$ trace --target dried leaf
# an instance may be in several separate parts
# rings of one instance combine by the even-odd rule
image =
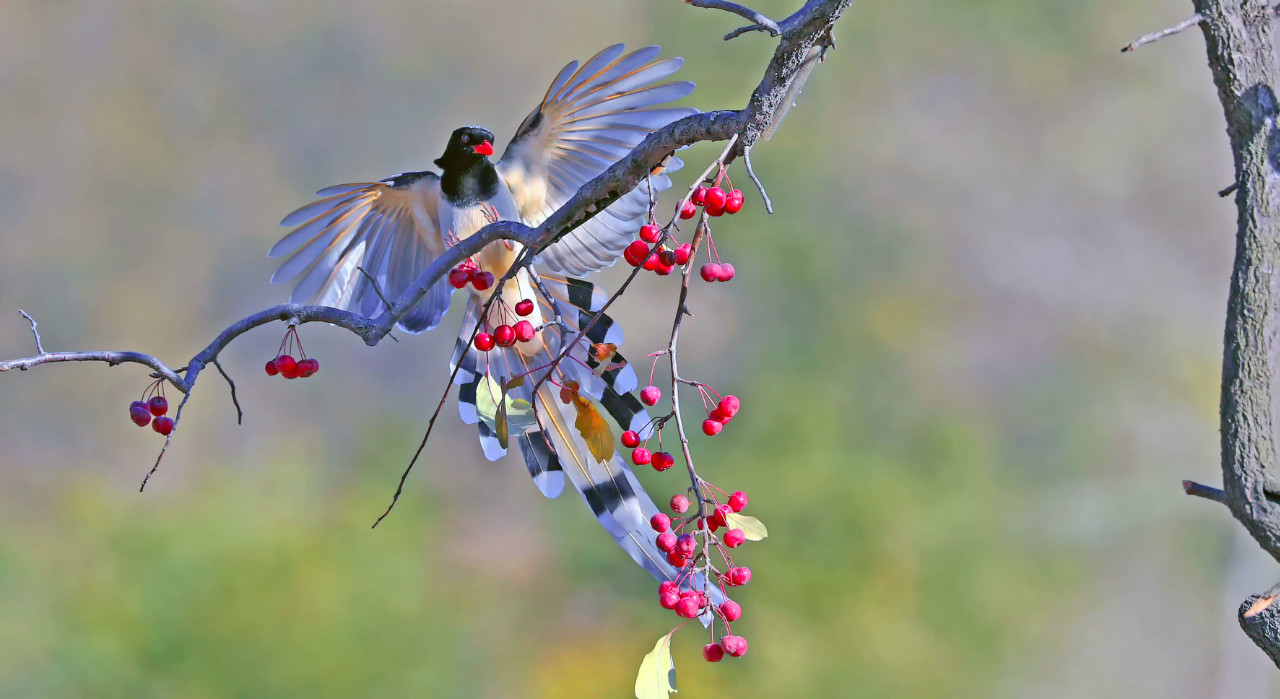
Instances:
[[[614,356],[617,349],[617,345],[613,343],[596,343],[591,346],[591,355],[596,359],[600,361],[606,361]]]
[[[637,699],[668,699],[671,692],[676,692],[676,678],[674,664],[670,651],[671,632],[659,639],[653,650],[644,657],[635,684],[635,695]]]
[[[735,513],[730,513],[725,517],[729,528],[734,528],[742,530],[747,540],[754,541],[760,541],[765,539],[768,535],[767,529],[760,520],[754,517]]]
[[[592,454],[599,462],[604,463],[611,459],[615,453],[613,432],[609,426],[591,401],[575,395],[574,404],[577,411],[575,426],[586,442]]]

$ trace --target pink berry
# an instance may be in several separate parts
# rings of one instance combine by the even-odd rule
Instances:
[[[727,516],[733,512],[728,505],[722,504],[716,507],[710,517],[714,523],[725,526],[727,526],[728,521]]]
[[[265,366],[265,371],[268,376],[276,376],[279,372],[274,359],[268,361]]]
[[[725,191],[719,187],[710,187],[705,194],[705,204],[708,209],[715,208],[723,208],[727,198]]]
[[[291,356],[286,354],[278,356],[275,361],[275,366],[281,374],[285,374],[290,373],[296,370],[296,360]]]
[[[686,264],[690,258],[692,253],[692,248],[691,244],[686,243],[677,247],[674,251],[674,256],[675,264],[680,265]]]
[[[494,348],[495,342],[494,336],[488,333],[481,332],[476,335],[474,342],[474,346],[478,351],[486,352]]]
[[[661,390],[655,386],[650,385],[641,390],[640,395],[641,402],[648,406],[654,406],[661,399]]]
[[[670,580],[663,580],[659,586],[659,595],[669,592],[673,593],[678,596],[680,591],[677,582]]]
[[[731,600],[727,600],[718,607],[724,618],[729,622],[737,621],[742,616],[742,609],[739,604]]]
[[[741,657],[748,651],[748,644],[745,638],[739,636],[727,635],[722,638],[721,642],[726,653],[733,657]]]
[[[694,217],[697,212],[697,207],[690,201],[685,201],[679,214],[679,218],[686,220]]]
[[[682,555],[687,556],[691,556],[695,551],[697,543],[695,538],[690,534],[683,534],[677,537],[676,548],[675,550]]]
[[[646,224],[641,227],[639,231],[639,236],[640,240],[649,243],[656,243],[661,237],[661,228],[653,224]]]
[[[639,446],[640,440],[638,433],[632,430],[626,430],[621,437],[621,442],[624,447],[635,449],[634,448]]]
[[[708,416],[709,419],[726,424],[732,420],[732,417],[727,415],[718,407],[710,412]]]
[[[735,567],[730,569],[726,572],[727,584],[731,586],[740,586],[745,585],[750,582],[752,575],[750,568],[746,567]]]
[[[172,432],[174,425],[174,421],[170,418],[166,416],[158,417],[152,422],[152,429],[159,434],[167,436]]]
[[[745,543],[746,539],[744,532],[739,529],[729,529],[722,538],[725,545],[730,548],[735,548]]]
[[[670,553],[674,550],[677,540],[676,535],[669,530],[658,535],[655,540],[655,544],[658,549],[665,553]]]
[[[660,472],[667,470],[673,466],[675,462],[673,455],[664,451],[660,451],[653,454],[651,463],[654,469]]]
[[[152,416],[147,404],[142,401],[135,401],[130,404],[130,418],[138,427],[145,427],[151,422]]]
[[[535,329],[531,322],[527,320],[521,320],[515,324],[514,329],[515,339],[521,342],[529,342],[535,337]]]
[[[318,372],[319,366],[318,360],[314,358],[309,358],[301,360],[297,364],[300,379],[303,378],[309,377]]]
[[[718,281],[723,282],[731,281],[735,275],[735,271],[734,266],[730,263],[721,263],[720,268],[720,272],[718,276]]]
[[[672,496],[669,505],[671,510],[679,514],[682,514],[686,512],[690,506],[690,501],[684,494],[677,494]]]
[[[720,264],[708,262],[702,265],[699,271],[700,277],[706,282],[713,282],[718,281],[720,274]]]
[[[678,600],[675,610],[678,616],[685,618],[694,618],[698,616],[700,607],[696,598],[692,597],[683,597]]]
[[[724,206],[725,213],[734,214],[741,210],[745,200],[742,190],[734,189],[727,194]]]
[[[688,558],[676,551],[672,551],[667,554],[668,563],[677,569],[682,568],[688,563]]]
[[[718,643],[710,643],[705,645],[703,651],[704,659],[709,662],[720,662],[723,658],[725,654],[723,647]]]
[[[165,397],[157,395],[152,398],[148,401],[147,406],[152,415],[157,416],[162,416],[166,414],[168,409],[168,403]]]
[[[691,202],[698,206],[703,206],[706,202],[706,195],[708,188],[700,185],[701,186],[696,187],[691,196]]]
[[[708,436],[714,436],[719,434],[723,428],[723,423],[709,418],[702,422],[702,431]]]
[[[448,280],[451,286],[457,289],[464,288],[471,278],[471,271],[460,267],[450,271],[448,275]]]
[[[517,315],[522,317],[530,315],[534,309],[534,302],[530,299],[523,299],[515,305],[515,311]]]
[[[663,513],[656,513],[649,520],[651,528],[658,532],[665,532],[669,530],[671,522],[669,516]]]
[[[642,447],[638,447],[632,451],[632,459],[634,464],[639,465],[646,465],[650,463],[652,455],[648,449]]]
[[[725,395],[719,402],[718,406],[726,415],[734,416],[739,412],[741,404],[740,400],[735,395]]]
[[[495,343],[501,347],[510,347],[516,342],[516,334],[514,328],[509,325],[503,324],[495,328],[493,335]]]
[[[748,505],[748,496],[742,491],[734,491],[728,500],[728,503],[730,507],[735,513],[740,512]]]
[[[679,594],[673,591],[671,592],[664,592],[660,594],[659,599],[660,605],[665,609],[671,610],[675,609],[680,601]]]

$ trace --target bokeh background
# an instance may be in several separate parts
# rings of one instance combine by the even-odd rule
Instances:
[[[1123,56],[1116,50],[1135,36],[1185,18],[1186,1],[903,0],[856,3],[838,28],[839,46],[755,164],[778,208],[771,218],[749,187],[746,210],[717,228],[721,250],[739,269],[732,284],[696,286],[681,366],[744,398],[745,410],[723,437],[693,445],[704,473],[725,488],[746,490],[772,538],[744,550],[756,578],[741,594],[749,656],[713,667],[700,660],[701,633],[687,628],[674,644],[682,696],[975,697],[1280,697],[1273,666],[1235,628],[1235,605],[1280,578],[1280,572],[1217,505],[1181,495],[1182,477],[1218,484],[1216,398],[1235,209],[1214,193],[1231,182],[1230,158],[1200,36],[1194,31]],[[143,496],[136,490],[161,441],[127,422],[127,406],[148,382],[141,368],[65,365],[0,377],[0,696],[433,696],[628,697],[639,661],[673,620],[653,603],[654,584],[613,548],[577,498],[540,499],[517,461],[488,464],[450,406],[395,515],[371,532],[444,384],[453,322],[439,331],[369,348],[344,331],[307,325],[301,335],[324,369],[314,380],[287,383],[260,375],[284,328],[259,329],[223,354],[247,414],[240,427],[217,373],[205,376],[158,478]],[[179,365],[232,320],[284,299],[285,289],[267,285],[276,221],[322,186],[428,167],[454,126],[478,122],[508,136],[562,65],[611,43],[660,43],[684,57],[698,108],[741,107],[774,48],[762,34],[719,41],[739,20],[672,0],[147,2],[136,0],[9,0],[0,11],[0,356],[26,356],[33,344],[18,307],[36,315],[48,349],[140,349]],[[633,357],[663,343],[676,284],[647,275],[619,309]],[[784,17],[798,0],[755,0],[758,10]],[[671,477],[643,475],[659,498],[679,487]],[[685,153],[698,170],[718,151],[703,145]]]

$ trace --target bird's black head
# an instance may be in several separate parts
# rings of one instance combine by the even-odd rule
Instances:
[[[458,170],[465,169],[484,159],[494,153],[493,145],[494,135],[486,129],[476,126],[467,126],[458,129],[453,132],[443,155],[435,161],[436,165],[445,170]]]

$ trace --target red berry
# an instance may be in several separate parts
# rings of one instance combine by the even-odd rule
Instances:
[[[721,409],[718,407],[709,412],[708,418],[726,424],[731,420],[731,416],[725,415]]]
[[[705,211],[709,216],[716,217],[722,216],[724,214],[725,210],[723,206],[714,207],[709,204],[705,207]]]
[[[281,372],[281,376],[285,378],[290,380],[295,379],[299,377],[299,371],[296,365],[292,369],[287,371],[283,370]]]
[[[678,597],[680,591],[677,582],[670,580],[665,580],[660,583],[659,588],[659,594],[665,594],[669,592],[676,594]]]
[[[278,375],[279,371],[276,365],[275,360],[270,360],[266,363],[265,368],[266,374],[269,376],[273,376]]]
[[[687,263],[691,256],[692,252],[692,248],[691,244],[686,243],[677,247],[674,252],[674,256],[675,264],[680,265]]]
[[[739,636],[727,635],[722,638],[721,642],[726,653],[733,657],[741,657],[748,651],[748,644],[745,638]]]
[[[688,562],[688,558],[675,551],[672,551],[667,554],[667,561],[675,568],[683,568]]]
[[[650,385],[641,390],[640,395],[641,402],[648,406],[653,406],[661,399],[661,390],[655,386]]]
[[[662,451],[652,454],[652,465],[654,469],[660,472],[671,468],[675,462],[673,455],[667,452]]]
[[[684,597],[678,600],[675,610],[678,616],[685,618],[694,618],[698,616],[700,607],[696,598],[692,597]]]
[[[718,407],[726,414],[732,416],[736,415],[740,409],[741,403],[739,399],[733,395],[726,395],[719,402]]]
[[[687,220],[693,218],[697,212],[697,207],[690,201],[685,201],[679,214],[679,218]]]
[[[646,224],[641,227],[639,231],[639,236],[640,240],[649,243],[656,243],[662,236],[660,227],[653,224]]]
[[[661,513],[656,513],[649,520],[651,528],[660,533],[668,531],[670,528],[671,521],[668,515]]]
[[[679,595],[675,591],[668,593],[661,593],[659,598],[660,604],[664,609],[672,610],[675,609],[680,601]]]
[[[515,324],[514,329],[515,338],[521,342],[529,342],[535,337],[535,329],[531,322],[527,320],[521,320]]]
[[[744,196],[741,190],[735,189],[728,192],[723,209],[726,213],[733,214],[741,210],[744,203]]]
[[[702,431],[708,436],[714,436],[720,433],[723,428],[723,423],[709,418],[702,422]]]
[[[682,494],[677,494],[672,496],[669,505],[671,510],[679,514],[683,514],[688,510],[690,503],[687,497]]]
[[[450,271],[448,275],[448,281],[454,288],[459,289],[463,288],[470,280],[472,275],[471,270],[459,267]]]
[[[720,612],[728,622],[733,622],[741,618],[742,612],[741,606],[737,603],[731,600],[727,600],[719,606]]]
[[[632,461],[637,465],[645,465],[650,463],[652,454],[647,448],[639,447],[632,451]]]
[[[647,271],[655,271],[659,266],[660,262],[657,252],[649,255],[643,264],[643,268]]]
[[[639,434],[631,430],[627,430],[622,434],[621,441],[624,447],[635,449],[640,443]]]
[[[742,491],[734,491],[728,500],[728,503],[731,509],[735,512],[741,512],[748,505],[748,496]]]
[[[174,422],[171,418],[164,416],[158,417],[152,422],[152,429],[159,434],[167,436],[172,432],[174,426]]]
[[[730,548],[735,548],[745,543],[746,539],[744,532],[739,529],[729,529],[722,538],[725,545]]]
[[[495,340],[492,334],[481,332],[476,335],[474,342],[474,345],[477,350],[484,352],[491,350],[495,344]]]
[[[751,570],[746,567],[734,567],[726,570],[726,583],[730,586],[740,586],[745,585],[750,582],[752,575]]]
[[[723,647],[718,643],[710,643],[705,645],[703,651],[704,659],[709,662],[720,662],[723,658],[725,654]]]
[[[168,409],[168,403],[165,397],[157,395],[152,398],[148,401],[147,406],[152,415],[157,416],[162,416],[166,414]]]
[[[728,505],[722,504],[715,508],[711,516],[712,521],[717,524],[725,526],[728,526],[727,516],[733,512]]]
[[[509,325],[503,324],[495,328],[493,335],[497,345],[503,347],[510,347],[516,342],[516,334],[514,328]]]
[[[296,360],[289,355],[279,355],[275,361],[275,366],[281,374],[296,371]]]
[[[666,276],[671,274],[674,269],[674,266],[668,266],[659,264],[654,271],[659,276]]]
[[[718,281],[720,274],[720,264],[710,262],[702,265],[699,271],[699,274],[702,279],[707,282],[713,282]]]
[[[151,421],[152,416],[147,404],[142,401],[135,401],[130,404],[129,412],[131,421],[140,427],[146,427]]]
[[[722,263],[720,266],[720,272],[718,276],[718,281],[722,282],[726,282],[732,279],[735,274],[734,266],[730,263]]]
[[[637,240],[630,243],[624,251],[624,256],[627,262],[633,266],[638,266],[647,257],[649,250],[649,246],[642,241]]]
[[[673,532],[667,531],[658,535],[655,540],[655,544],[658,549],[665,553],[671,553],[675,548],[677,537]]]
[[[706,200],[707,187],[703,186],[697,186],[691,196],[691,202],[696,205],[700,206],[705,204]]]
[[[530,315],[534,309],[534,302],[530,299],[523,299],[515,305],[515,311],[517,315],[522,317]]]
[[[695,551],[697,542],[694,536],[690,534],[683,534],[677,537],[676,547],[675,551],[687,557],[692,555]]]
[[[705,205],[708,209],[715,208],[723,208],[727,198],[725,191],[719,187],[710,187],[705,194]]]
[[[309,377],[318,372],[319,366],[318,360],[314,358],[308,358],[298,362],[299,377],[304,378]]]
[[[494,284],[495,278],[493,274],[487,271],[483,271],[472,275],[470,280],[473,287],[478,291],[484,291]]]

